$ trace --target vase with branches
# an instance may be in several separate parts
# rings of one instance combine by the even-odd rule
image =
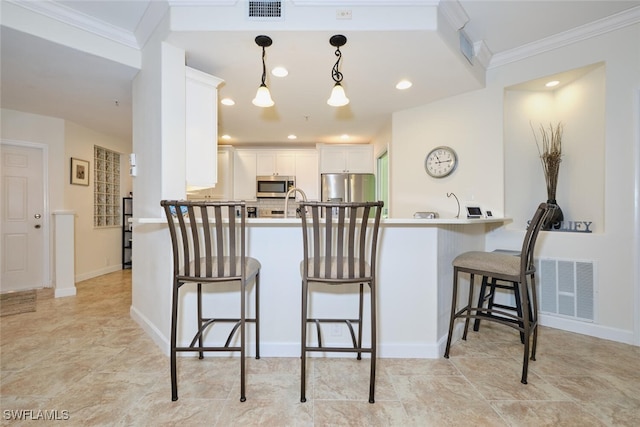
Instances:
[[[560,164],[562,160],[562,147],[563,125],[561,121],[555,126],[551,123],[547,128],[541,124],[539,127],[539,137],[532,125],[534,137],[538,150],[546,183],[547,199],[547,203],[552,204],[556,206],[552,217],[548,219],[545,225],[545,229],[556,229],[560,228],[563,217],[562,211],[557,204],[556,195],[559,173]]]

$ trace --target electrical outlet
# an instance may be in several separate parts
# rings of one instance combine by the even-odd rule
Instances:
[[[351,20],[352,18],[352,10],[350,9],[340,9],[336,10],[336,19],[343,20]]]

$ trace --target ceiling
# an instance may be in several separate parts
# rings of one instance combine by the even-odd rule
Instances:
[[[229,30],[198,32],[173,32],[168,41],[185,50],[187,65],[223,79],[219,97],[233,97],[235,106],[219,106],[219,134],[229,134],[231,144],[308,144],[320,142],[368,142],[390,122],[391,113],[482,87],[483,82],[473,75],[457,49],[452,49],[437,32],[419,29],[383,31],[372,28],[351,31],[343,24],[340,30],[324,30],[316,27],[263,32],[273,38],[273,45],[267,48],[265,58],[268,70],[279,64],[290,70],[287,78],[266,77],[276,106],[262,109],[250,104],[262,75],[261,50],[254,42],[256,30]],[[131,139],[131,82],[138,72],[136,68],[76,50],[5,26],[3,21],[1,40],[2,107],[66,119],[103,133]],[[640,18],[640,1],[539,1],[504,1],[462,0],[458,3],[468,18],[464,30],[473,42],[482,41],[489,56],[488,67],[530,54],[540,42],[566,38],[569,33],[582,31],[591,24],[622,15],[630,15],[636,23]],[[126,35],[134,35],[150,2],[141,0],[125,1],[54,1],[50,3],[68,16],[76,14],[86,22],[109,26]],[[343,85],[351,101],[346,107],[334,108],[325,104],[332,88],[331,69],[336,59],[328,38],[339,32],[347,36],[340,68],[344,76]],[[357,25],[359,16],[365,15],[364,1],[333,3],[332,11],[353,10],[352,23]],[[410,78],[414,85],[404,92],[393,87],[402,78]],[[298,136],[293,142],[287,138],[291,133]],[[9,0],[20,6],[25,0]],[[389,12],[402,13],[398,8]]]

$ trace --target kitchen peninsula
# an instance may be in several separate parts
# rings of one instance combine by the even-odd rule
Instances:
[[[447,332],[451,299],[452,259],[463,251],[485,249],[485,235],[509,221],[503,218],[476,219],[383,219],[381,223],[378,258],[378,280],[379,358],[437,358],[442,356]],[[295,218],[281,219],[252,218],[247,220],[248,255],[256,258],[262,263],[260,288],[261,308],[261,355],[268,357],[299,357],[300,323],[300,281],[299,264],[302,257],[302,242],[300,220]],[[134,290],[131,315],[168,355],[172,259],[169,234],[164,218],[140,218],[135,221],[135,234],[167,250],[157,251],[161,259],[149,260],[145,256],[140,259],[153,263],[154,278],[144,278]],[[325,294],[318,298],[327,298],[336,314],[355,305],[354,295]],[[324,331],[324,339],[330,342],[346,342],[349,338],[346,330],[328,329]],[[194,304],[186,300],[181,309],[184,316],[181,322],[191,329],[195,324],[194,318],[187,313]],[[252,353],[253,326],[247,326],[247,342]]]

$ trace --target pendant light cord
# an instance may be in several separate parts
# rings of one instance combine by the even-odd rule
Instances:
[[[266,78],[266,74],[265,55],[265,48],[266,47],[262,46],[262,63],[263,67],[262,80],[262,86],[266,86],[266,82],[265,84]]]

